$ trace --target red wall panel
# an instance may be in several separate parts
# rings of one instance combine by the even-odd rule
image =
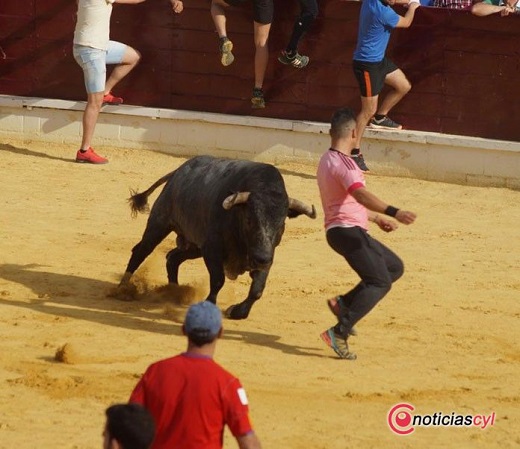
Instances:
[[[298,9],[297,0],[275,0],[275,16],[270,39],[270,59],[264,87],[268,106],[263,110],[252,110],[249,101],[253,84],[253,62],[254,50],[251,3],[230,10],[228,16],[228,34],[234,42],[235,63],[222,68],[218,51],[218,41],[211,19],[208,0],[188,0],[181,15],[173,15],[167,0],[149,0],[139,5],[115,5],[112,18],[112,38],[134,46],[143,54],[141,64],[116,88],[116,93],[124,97],[127,104],[279,118],[328,121],[335,108],[348,105],[357,109],[360,103],[357,84],[352,72],[351,61],[357,37],[359,3],[339,0],[321,0],[319,17],[300,45],[300,51],[312,57],[309,66],[300,71],[277,62],[277,56],[287,43]],[[391,115],[410,129],[513,140],[520,140],[520,130],[510,118],[518,115],[520,107],[515,81],[520,68],[518,40],[520,33],[520,16],[474,17],[469,12],[432,8],[419,8],[411,28],[394,30],[387,53],[404,71],[412,83],[412,90],[394,110]],[[75,2],[71,0],[2,0],[0,4],[0,79],[0,93],[77,100],[85,100],[82,75],[72,56],[72,39],[75,22]]]

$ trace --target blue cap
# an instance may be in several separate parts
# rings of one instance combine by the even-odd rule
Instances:
[[[184,323],[185,329],[187,335],[194,335],[212,337],[217,336],[222,326],[222,315],[220,310],[216,305],[209,301],[201,301],[190,306],[187,312]]]

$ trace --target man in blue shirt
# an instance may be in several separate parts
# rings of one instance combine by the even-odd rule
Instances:
[[[411,89],[411,84],[402,71],[385,55],[391,33],[394,28],[408,28],[412,23],[416,10],[420,5],[419,0],[363,0],[360,12],[357,44],[353,58],[353,70],[359,84],[361,93],[361,110],[357,117],[356,122],[357,139],[351,155],[363,172],[368,170],[360,150],[360,142],[368,121],[371,128],[402,129],[401,125],[389,118],[387,114]],[[390,7],[396,4],[408,4],[408,10],[404,16],[400,16]],[[378,97],[385,83],[392,89],[378,107]]]

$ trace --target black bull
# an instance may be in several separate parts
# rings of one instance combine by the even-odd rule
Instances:
[[[176,170],[161,178],[146,191],[132,195],[129,201],[134,214],[148,210],[147,198],[158,186],[167,183],[152,207],[142,239],[134,248],[120,286],[126,285],[132,275],[149,254],[173,231],[177,234],[176,247],[168,253],[166,265],[169,283],[178,284],[179,266],[186,260],[202,257],[210,276],[210,292],[206,299],[216,304],[217,296],[224,284],[226,276],[233,280],[248,270],[252,279],[247,299],[228,308],[226,316],[232,319],[247,319],[252,306],[262,295],[273,260],[275,247],[280,243],[284,230],[286,217],[292,218],[304,214],[311,218],[317,217],[314,206],[310,207],[297,200],[289,198],[280,172],[272,165],[252,161],[220,159],[209,156],[198,156],[187,161]]]

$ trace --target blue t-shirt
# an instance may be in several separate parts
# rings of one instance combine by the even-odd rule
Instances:
[[[378,62],[383,61],[392,29],[396,27],[400,17],[390,6],[384,4],[379,0],[363,0],[360,12],[358,37],[357,44],[354,54],[354,60],[369,62]]]

